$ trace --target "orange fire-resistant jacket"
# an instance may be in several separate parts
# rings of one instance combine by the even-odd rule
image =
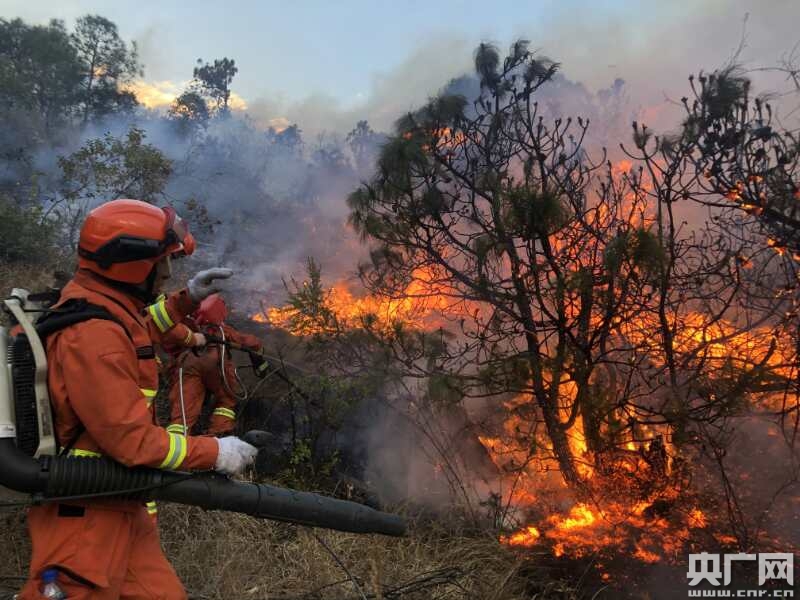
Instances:
[[[72,453],[79,456],[106,455],[129,467],[138,465],[175,470],[209,469],[214,466],[218,451],[217,440],[168,432],[156,424],[153,403],[158,385],[158,372],[145,315],[149,316],[164,334],[194,308],[186,290],[170,295],[144,310],[142,304],[87,271],[79,270],[62,292],[60,303],[70,299],[83,298],[108,310],[124,327],[112,321],[95,319],[76,324],[50,336],[47,341],[48,381],[55,417],[58,440],[62,447],[74,441]]]
[[[148,315],[147,324],[151,339],[157,344],[162,347],[164,351],[172,357],[179,355],[183,350],[194,346],[194,337],[195,331],[184,322],[175,323],[173,327],[164,332],[157,325],[155,319]]]

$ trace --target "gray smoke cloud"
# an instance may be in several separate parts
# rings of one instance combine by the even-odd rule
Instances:
[[[518,38],[531,40],[531,46],[560,63],[570,80],[581,82],[591,94],[609,87],[617,79],[624,80],[631,105],[638,109],[651,127],[671,127],[680,110],[673,103],[688,92],[687,76],[702,69],[708,71],[725,66],[734,59],[748,71],[759,90],[789,90],[792,86],[783,73],[761,70],[777,66],[800,39],[795,25],[800,16],[800,5],[790,0],[776,0],[767,4],[750,0],[708,0],[703,3],[681,0],[668,3],[627,3],[622,7],[585,5],[565,2],[562,8],[549,7],[535,22],[520,15],[512,37],[469,37],[445,31],[424,41],[398,66],[374,78],[369,94],[359,102],[349,106],[322,92],[294,102],[279,94],[250,100],[250,114],[263,124],[280,117],[299,124],[306,132],[337,131],[344,134],[358,119],[368,119],[377,129],[387,130],[399,115],[422,104],[428,97],[438,92],[450,79],[471,71],[472,52],[479,41],[491,41],[504,48]]]
[[[451,79],[471,70],[473,41],[460,36],[446,35],[422,43],[403,62],[393,69],[374,77],[368,96],[354,105],[346,106],[335,98],[323,93],[314,94],[298,102],[291,102],[284,98],[259,98],[250,103],[248,113],[260,123],[268,125],[272,119],[281,118],[300,125],[302,129],[312,135],[325,132],[347,133],[358,120],[366,119],[376,130],[387,131],[399,116],[420,106],[430,96],[435,94]]]

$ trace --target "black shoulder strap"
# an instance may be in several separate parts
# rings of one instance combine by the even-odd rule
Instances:
[[[117,323],[125,332],[128,338],[133,342],[132,336],[121,320],[113,316],[108,310],[103,307],[89,303],[86,299],[70,299],[56,309],[52,309],[37,321],[36,328],[38,334],[43,343],[49,335],[53,334],[72,325],[94,319],[108,320]],[[72,449],[86,428],[80,423],[78,427],[68,443],[62,447],[59,453],[65,455]],[[139,355],[139,348],[137,348],[137,358]]]
[[[117,323],[125,332],[127,337],[133,341],[132,336],[121,320],[112,315],[106,308],[89,303],[86,299],[73,299],[66,302],[57,308],[51,310],[37,321],[36,328],[39,337],[44,341],[48,336],[72,325],[93,319],[107,320]]]

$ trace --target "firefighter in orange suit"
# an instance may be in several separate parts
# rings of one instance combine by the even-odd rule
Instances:
[[[215,403],[209,422],[208,435],[228,435],[235,427],[236,417],[237,395],[242,392],[229,351],[223,345],[211,343],[203,353],[184,352],[177,361],[179,369],[173,370],[170,390],[171,424],[167,427],[168,431],[183,433],[185,422],[186,431],[190,430],[198,420],[207,390],[213,395]],[[227,315],[227,307],[220,294],[212,294],[203,300],[191,319],[198,332],[226,340],[258,352],[262,349],[261,341],[256,337],[239,331],[224,322]]]
[[[157,354],[156,359],[160,372],[168,381],[172,381],[173,374],[176,370],[176,365],[179,357],[184,350],[191,349],[197,350],[205,346],[206,340],[203,334],[195,331],[189,326],[190,318],[175,324],[172,328],[162,333],[152,316],[147,316],[147,326],[154,345],[159,346],[168,357],[166,363]]]
[[[176,359],[185,349],[200,348],[206,345],[206,341],[205,337],[202,333],[194,331],[189,325],[190,321],[188,319],[174,325],[172,329],[162,334],[152,319],[149,323],[149,327],[152,340],[163,348],[163,349],[171,358]]]
[[[67,453],[89,460],[104,455],[128,466],[140,465],[173,470],[214,469],[227,474],[237,473],[255,458],[256,449],[237,438],[188,437],[157,426],[152,404],[159,378],[145,319],[147,314],[165,334],[204,298],[218,289],[214,279],[230,277],[230,269],[213,269],[196,274],[184,290],[153,302],[171,272],[170,256],[193,251],[194,242],[186,226],[170,207],[163,209],[135,200],[115,200],[90,211],[80,232],[78,270],[63,290],[59,305],[73,299],[84,299],[107,310],[115,320],[93,319],[72,325],[47,337],[48,381],[59,443]],[[19,596],[21,600],[41,599],[43,571],[57,569],[58,584],[70,600],[157,599],[181,600],[188,596],[161,549],[156,525],[144,503],[131,500],[98,499],[45,504],[31,508],[27,517],[33,548],[29,578]]]

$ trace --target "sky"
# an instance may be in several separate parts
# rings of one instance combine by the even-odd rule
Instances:
[[[562,63],[569,77],[597,90],[621,76],[641,95],[653,99],[676,93],[691,70],[721,67],[738,46],[744,26],[747,43],[742,56],[750,66],[772,66],[800,40],[800,0],[672,0],[660,3],[629,0],[560,1],[542,0],[441,0],[369,1],[363,0],[274,2],[253,0],[228,3],[195,0],[190,3],[171,0],[62,0],[56,1],[0,0],[0,16],[40,23],[58,17],[71,26],[76,17],[89,13],[102,14],[117,24],[124,39],[137,41],[147,85],[160,86],[165,98],[181,90],[198,58],[210,60],[224,56],[235,59],[239,72],[232,87],[243,104],[265,119],[307,117],[311,128],[322,122],[346,123],[358,112],[382,124],[436,92],[449,78],[469,70],[474,47],[481,41],[494,41],[504,48],[519,36],[530,40],[533,46]]]

